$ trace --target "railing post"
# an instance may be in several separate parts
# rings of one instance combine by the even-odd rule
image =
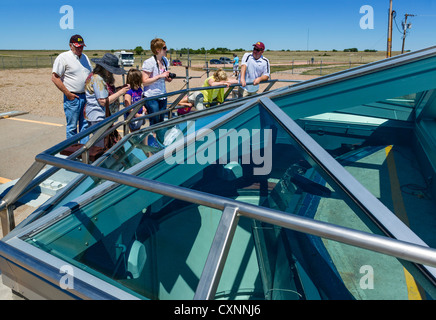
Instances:
[[[237,212],[238,208],[233,206],[227,205],[224,209],[213,241],[201,276],[194,296],[194,300],[209,300],[214,298],[216,293],[224,266],[231,244],[239,218]]]
[[[8,206],[4,201],[1,204],[1,206],[5,206],[5,208],[4,209],[0,211],[0,217],[1,221],[2,233],[3,237],[6,235],[15,228],[15,223],[14,214],[13,210],[14,208],[13,204]]]
[[[189,89],[189,67],[187,66],[185,67],[186,71],[186,88]]]
[[[34,162],[30,168],[26,172],[10,190],[3,198],[0,204],[0,217],[3,230],[3,236],[7,235],[9,232],[15,228],[14,211],[14,204],[17,199],[21,196],[23,192],[29,184],[37,175],[43,168],[45,164],[37,162]]]

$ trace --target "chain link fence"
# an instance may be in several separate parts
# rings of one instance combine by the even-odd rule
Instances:
[[[57,56],[25,56],[21,57],[13,56],[0,56],[0,68],[3,69],[31,68],[51,68],[56,57]]]

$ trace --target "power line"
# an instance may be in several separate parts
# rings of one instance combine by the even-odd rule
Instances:
[[[405,41],[407,30],[411,28],[411,23],[407,24],[407,18],[409,17],[413,17],[416,15],[412,14],[407,14],[406,12],[405,17],[405,19],[403,27],[404,32],[403,33],[402,50],[402,54],[404,53],[404,49]]]
[[[397,23],[396,16],[396,11],[394,11],[392,12],[393,16],[393,19],[397,28],[398,32],[402,34],[404,32],[402,31],[401,31]]]

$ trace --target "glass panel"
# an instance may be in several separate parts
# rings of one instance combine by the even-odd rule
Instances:
[[[436,295],[435,288],[431,283],[424,281],[419,282],[412,277],[412,271],[416,274],[417,270],[413,268],[406,269],[396,258],[321,238],[293,231],[269,224],[245,218],[240,220],[216,294],[214,299],[255,299],[278,300],[318,300],[323,299],[346,300],[419,300],[434,299]]]
[[[174,140],[173,132],[186,134],[192,121],[185,121],[173,126],[169,126],[164,128],[152,131],[146,130],[144,133],[144,130],[134,134],[119,148],[109,157],[102,162],[99,166],[118,171],[124,171],[162,150]],[[212,114],[195,120],[195,129],[198,130],[226,114],[229,111]]]
[[[120,186],[107,194],[82,207],[74,209],[72,213],[35,234],[28,236],[25,241],[67,262],[130,292],[144,298],[153,299],[192,299],[217,228],[222,212],[217,210],[172,199],[148,192],[124,186]]]
[[[305,121],[300,123],[307,133],[328,152],[369,191],[402,220],[407,225],[426,243],[431,247],[436,248],[436,235],[430,226],[436,225],[436,217],[434,213],[436,207],[435,198],[432,191],[432,184],[431,173],[426,165],[425,155],[417,146],[414,128],[408,125],[402,126],[397,123],[387,122],[379,126],[366,126],[362,123],[337,123],[333,126],[329,121]],[[336,216],[336,220],[352,222],[345,218],[345,210],[341,210]],[[322,202],[327,205],[334,205],[331,200],[323,199]],[[323,221],[336,222],[327,217]]]
[[[188,121],[176,125],[153,131],[145,130],[134,134],[99,165],[100,167],[122,172],[129,169],[164,149],[165,145],[165,133],[169,131],[168,136],[171,132],[180,132],[185,136],[188,130]],[[104,180],[92,177],[85,177],[78,185],[73,187],[52,209],[58,208],[64,205],[101,184]],[[189,127],[191,130],[197,130],[223,116],[230,111],[228,110],[222,112],[216,113],[197,119],[194,127]],[[190,124],[195,123],[191,121]]]
[[[100,164],[101,167],[107,168],[118,171],[124,171],[132,167],[145,160],[149,157],[163,149],[165,145],[164,140],[165,132],[174,132],[179,129],[185,136],[188,130],[188,122],[183,122],[173,127],[169,127],[153,132],[148,131],[134,134],[125,144],[121,146],[109,157]],[[57,204],[55,208],[59,207],[92,189],[103,182],[99,179],[88,177],[66,195],[64,199]],[[411,106],[420,99],[422,92],[394,99],[389,99],[384,102],[397,106]],[[372,133],[365,128],[350,129],[344,127],[345,136],[347,137],[343,144],[347,146],[353,146],[357,143],[355,137],[363,132],[368,135]],[[199,130],[209,123],[215,120],[230,111],[226,111],[197,119],[190,124],[195,123],[195,130]],[[322,144],[326,149],[330,149],[328,145]],[[340,144],[338,149],[343,150],[343,149]],[[317,139],[320,144],[322,143]]]
[[[194,294],[222,212],[205,207],[189,204],[156,194],[123,186],[118,187],[95,198],[44,230],[27,238],[28,242],[90,272],[130,289],[147,298],[158,299],[191,299]],[[165,157],[155,165],[143,171],[139,176],[290,213],[330,222],[368,232],[381,232],[319,166],[310,165],[312,161],[286,130],[260,105],[255,105],[213,131],[195,129],[196,122],[188,123],[186,134],[195,133],[195,139],[187,146],[185,141],[177,139],[167,148]],[[280,229],[242,218],[237,229],[227,263],[231,268],[224,271],[217,294],[218,299],[242,298],[289,299],[318,296],[300,292],[305,278],[309,278],[314,291],[322,298],[331,298],[331,294],[325,294],[323,285],[307,270],[298,275],[294,269],[299,265],[305,266],[307,257],[322,264],[326,273],[335,274],[337,265],[330,255],[345,265],[357,259],[360,253],[338,249],[321,241],[315,242],[309,235],[300,246],[298,236],[288,242]],[[289,254],[295,251],[295,259]],[[346,297],[352,297],[345,290]]]
[[[408,107],[415,107],[418,101],[419,101],[423,94],[423,92],[417,92],[419,93],[414,93],[399,97],[391,99],[386,99],[384,102],[388,104],[405,106]]]

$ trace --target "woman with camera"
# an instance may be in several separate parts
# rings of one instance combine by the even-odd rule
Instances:
[[[154,55],[150,58],[144,61],[142,68],[142,81],[144,85],[144,89],[143,96],[147,98],[162,95],[166,93],[166,81],[171,83],[173,75],[168,70],[169,61],[166,57],[167,49],[165,41],[159,38],[156,38],[151,41],[150,47]],[[145,102],[148,114],[150,114],[167,109],[167,98],[161,98],[163,97],[153,100],[149,100]],[[164,120],[164,114],[163,114],[149,118],[150,125],[160,122]]]

